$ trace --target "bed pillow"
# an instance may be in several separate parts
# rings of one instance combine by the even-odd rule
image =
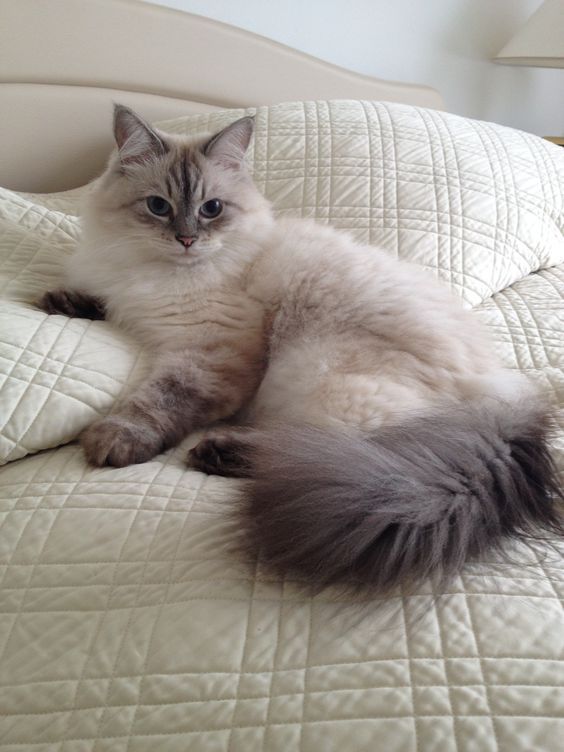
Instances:
[[[277,213],[307,216],[351,232],[359,241],[382,246],[396,256],[425,265],[448,283],[469,306],[474,306],[535,270],[564,262],[564,149],[534,135],[498,125],[408,105],[357,101],[290,103],[247,110],[218,111],[161,122],[158,126],[171,133],[188,134],[217,130],[245,113],[255,113],[255,137],[248,156],[257,185],[273,203]]]
[[[468,306],[476,305],[530,273],[564,261],[564,151],[538,137],[507,128],[416,107],[376,102],[337,101],[289,103],[246,110],[228,110],[184,117],[158,124],[165,131],[188,134],[215,130],[247,113],[256,114],[256,134],[248,159],[258,185],[279,213],[308,216],[351,232],[359,241],[380,245],[393,254],[424,265],[446,281]],[[98,415],[106,413],[143,368],[144,358],[133,342],[104,322],[90,322],[46,315],[32,307],[33,299],[59,282],[61,261],[74,249],[79,231],[77,207],[84,189],[64,194],[36,196],[4,191],[0,192],[0,427],[0,463],[70,441]]]
[[[75,439],[78,433],[99,415],[109,410],[141,365],[139,349],[125,335],[106,323],[46,315],[32,305],[45,291],[59,285],[62,275],[62,262],[76,247],[79,231],[79,219],[75,216],[81,191],[49,197],[24,195],[0,189],[0,464]]]

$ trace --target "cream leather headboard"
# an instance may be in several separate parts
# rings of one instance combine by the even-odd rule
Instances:
[[[427,87],[387,82],[350,72],[253,34],[208,19],[135,0],[0,0],[0,184],[11,189],[39,192],[64,190],[88,182],[102,167],[111,147],[111,102],[117,100],[135,108],[148,119],[162,119],[218,107],[239,107],[293,100],[343,98],[379,99],[442,108],[440,94]]]

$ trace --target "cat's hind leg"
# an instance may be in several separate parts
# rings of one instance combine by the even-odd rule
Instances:
[[[251,428],[225,425],[216,427],[207,431],[198,444],[190,450],[186,461],[190,467],[210,475],[219,475],[227,477],[251,477],[251,465],[249,459],[250,451],[253,447],[258,432]]]
[[[71,290],[60,289],[46,292],[38,301],[37,306],[47,314],[57,314],[72,317],[89,319],[94,320],[103,320],[105,317],[105,308],[103,302],[99,299],[77,291]]]

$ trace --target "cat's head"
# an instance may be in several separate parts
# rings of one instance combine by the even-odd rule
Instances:
[[[138,250],[140,257],[166,260],[181,264],[195,264],[227,252],[246,235],[252,236],[255,231],[270,220],[270,207],[255,186],[244,164],[244,157],[253,133],[254,121],[250,116],[239,119],[211,137],[193,139],[166,134],[153,128],[129,108],[116,104],[114,115],[114,133],[117,149],[93,197],[96,218],[116,242],[116,254],[120,243],[131,252]]]

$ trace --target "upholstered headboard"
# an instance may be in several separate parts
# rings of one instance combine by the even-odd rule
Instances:
[[[149,119],[165,118],[218,107],[239,107],[293,100],[341,98],[379,99],[442,108],[441,96],[431,88],[379,80],[348,71],[253,34],[208,19],[133,0],[0,0],[0,184],[11,189],[39,192],[62,190],[85,183],[100,170],[111,146],[110,117],[112,100],[131,105]]]

